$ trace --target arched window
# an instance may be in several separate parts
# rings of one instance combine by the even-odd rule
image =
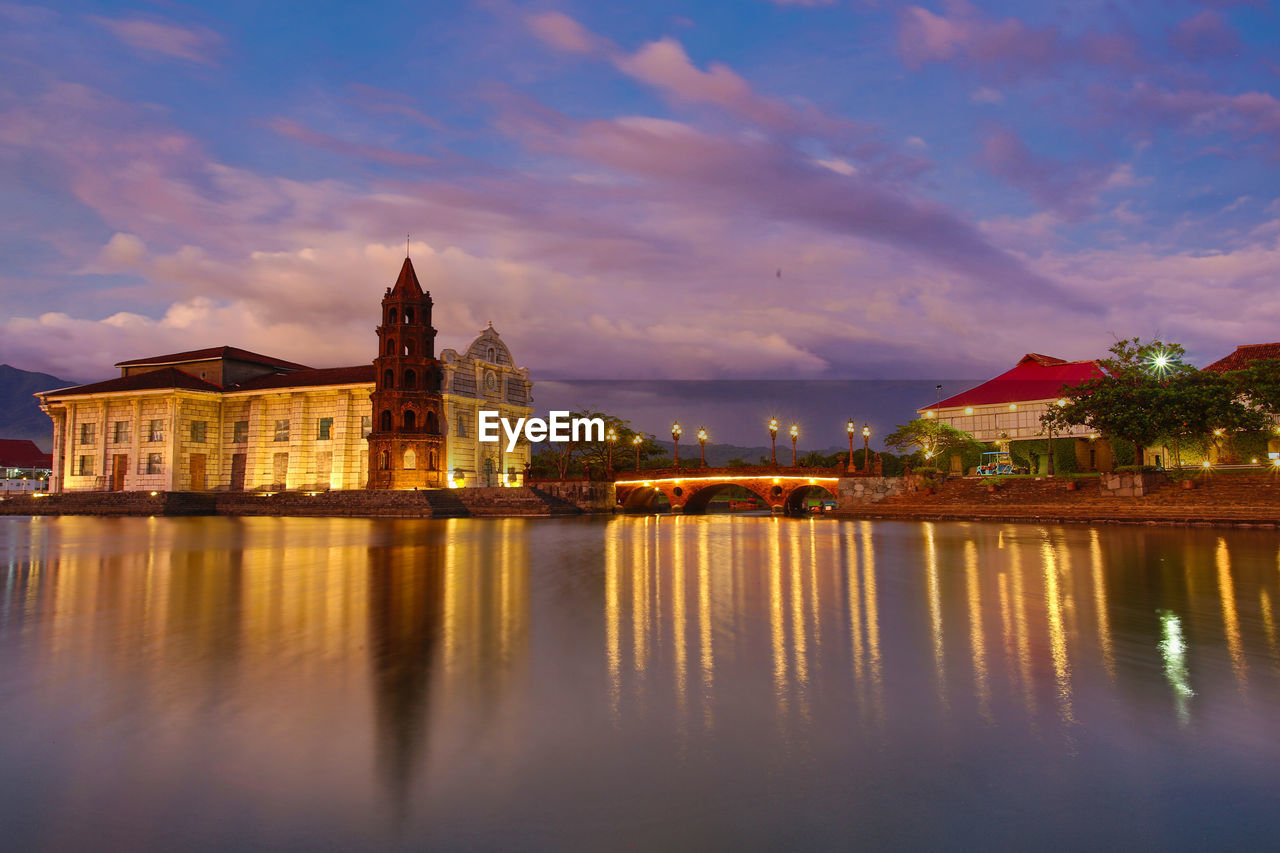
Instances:
[[[389,467],[390,456],[388,450],[382,450],[379,456],[379,466],[380,470],[387,470]]]
[[[403,380],[402,387],[406,389],[412,389],[416,388],[416,373],[412,370],[406,370],[403,375]]]
[[[386,389],[394,389],[394,373],[392,369],[387,369],[384,371],[383,382],[383,387]]]
[[[393,324],[397,322],[397,310],[393,307],[388,310],[388,323]]]
[[[487,360],[492,363],[496,363],[496,349],[493,347],[489,347],[487,351]]]
[[[388,410],[384,410],[380,417],[380,429],[384,432],[388,432],[392,430],[393,426],[393,418],[392,413]]]
[[[406,409],[403,413],[403,426],[405,430],[410,431],[416,429],[416,413],[411,409]]]
[[[425,429],[428,434],[438,434],[439,430],[438,421],[436,414],[429,411],[426,416],[425,423]]]
[[[405,451],[403,459],[403,466],[405,470],[412,470],[416,469],[416,454],[411,448]]]
[[[437,456],[435,451],[430,451],[428,458],[429,470],[437,470]]]
[[[416,341],[410,338],[405,345],[405,351],[407,355],[416,355]]]
[[[396,343],[394,339],[388,339],[386,345],[385,350],[385,354],[389,356],[396,354]]]
[[[404,314],[404,322],[407,324],[412,323],[414,319],[414,312],[412,308],[406,308]]]

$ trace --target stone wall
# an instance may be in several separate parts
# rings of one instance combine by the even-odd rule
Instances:
[[[588,513],[606,513],[614,511],[617,501],[615,485],[611,482],[571,480],[561,481],[539,481],[532,484],[536,490],[571,504]]]
[[[1103,493],[1115,497],[1141,497],[1146,495],[1168,482],[1167,476],[1161,472],[1147,471],[1144,472],[1106,473],[1101,475],[1101,486]]]
[[[837,509],[853,506],[862,506],[881,501],[888,497],[898,494],[907,489],[909,484],[918,486],[919,476],[913,475],[906,477],[844,477],[837,482]]]

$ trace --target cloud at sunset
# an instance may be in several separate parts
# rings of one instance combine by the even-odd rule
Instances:
[[[1120,335],[1162,333],[1207,359],[1253,339],[1275,339],[1280,307],[1270,295],[1280,264],[1275,158],[1280,131],[1274,76],[1216,71],[1224,32],[1245,31],[1250,7],[1216,9],[1213,20],[1171,13],[1144,30],[1104,15],[1062,19],[956,2],[894,10],[870,4],[758,7],[778,18],[776,39],[744,29],[733,42],[705,35],[733,24],[710,9],[679,24],[657,12],[623,24],[586,6],[505,16],[475,11],[452,22],[450,39],[379,28],[369,45],[380,62],[331,66],[271,40],[255,21],[234,16],[162,22],[191,36],[134,26],[130,10],[104,8],[90,17],[10,14],[12,50],[0,62],[0,185],[8,195],[0,289],[0,361],[77,378],[102,378],[119,359],[226,342],[319,366],[368,362],[378,298],[397,273],[407,231],[419,276],[435,295],[441,346],[461,346],[491,320],[536,375],[562,377],[910,377],[984,375],[1028,350],[1090,358]],[[792,42],[838,23],[866,32],[865,67],[811,69],[787,57]],[[71,50],[104,29],[137,52],[169,58],[180,87],[118,63],[118,49]],[[314,44],[341,38],[340,24],[308,23]],[[1049,67],[1079,69],[1074,81],[1045,76]],[[229,70],[219,58],[235,53],[246,66]],[[467,40],[495,46],[472,57]]]

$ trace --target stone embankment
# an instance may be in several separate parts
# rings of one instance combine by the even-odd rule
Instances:
[[[73,492],[35,497],[26,495],[0,500],[0,515],[188,516],[202,515],[457,518],[466,517],[537,517],[575,515],[591,510],[543,489],[525,487],[521,488],[470,488],[457,490],[292,492],[265,493],[247,492],[190,493],[172,492]]]
[[[1061,478],[1009,479],[992,486],[988,479],[954,478],[936,484],[932,493],[923,487],[890,496],[879,502],[862,505],[842,504],[836,513],[843,517],[942,520],[970,520],[1153,524],[1214,526],[1219,525],[1275,527],[1280,525],[1280,476],[1267,472],[1209,472],[1193,477],[1191,489],[1162,475],[1130,476],[1107,475],[1073,479]]]

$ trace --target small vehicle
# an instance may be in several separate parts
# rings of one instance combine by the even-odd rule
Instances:
[[[1011,475],[1015,473],[1012,457],[1008,451],[998,451],[996,452],[983,452],[981,464],[976,468],[979,476]]]

